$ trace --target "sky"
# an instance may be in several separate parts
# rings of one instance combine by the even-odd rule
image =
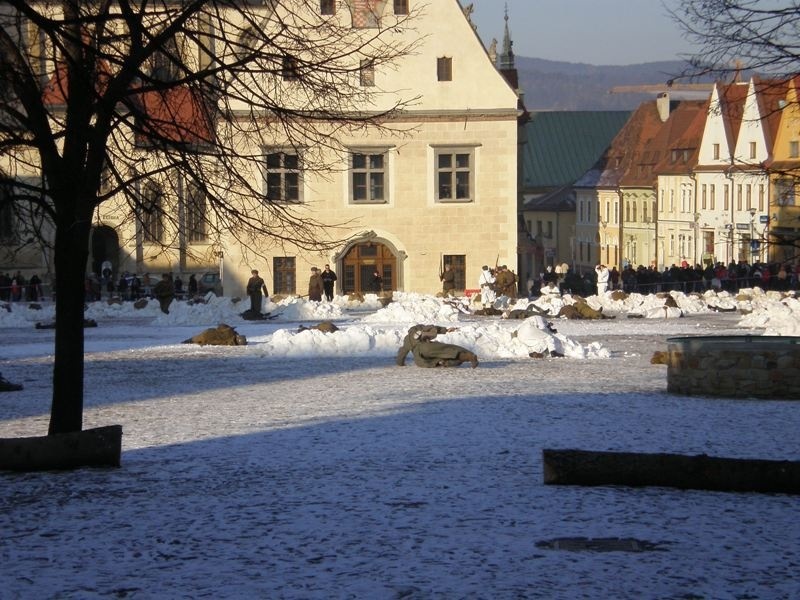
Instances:
[[[508,5],[509,25],[515,54],[521,56],[595,65],[624,65],[675,59],[692,51],[692,47],[668,14],[661,0],[506,0],[472,0],[473,8],[472,18],[484,43],[488,46],[493,38],[497,39],[499,48],[503,40],[505,6]],[[666,0],[665,4],[674,6],[676,0]],[[461,0],[462,7],[470,4],[470,0]]]
[[[4,598],[240,598],[405,600],[467,598],[571,600],[581,598],[800,598],[800,505],[794,495],[651,488],[555,486],[543,484],[543,448],[800,460],[800,418],[795,401],[690,397],[666,393],[666,367],[649,361],[669,336],[797,334],[800,304],[794,295],[756,290],[688,295],[672,292],[682,316],[658,310],[665,298],[632,294],[623,299],[591,296],[586,301],[614,319],[583,321],[550,318],[565,356],[532,360],[518,333],[527,321],[478,316],[435,297],[399,293],[384,309],[373,295],[358,303],[338,295],[331,304],[292,298],[264,304],[275,320],[243,321],[244,302],[207,296],[205,303],[174,302],[166,315],[152,301],[144,308],[93,301],[85,312],[98,326],[86,329],[84,428],[120,424],[123,430],[121,467],[67,472],[0,473],[0,586]],[[0,369],[5,378],[24,385],[24,390],[0,394],[0,438],[45,435],[48,424],[54,330],[33,326],[53,318],[53,306],[16,303],[0,311]],[[440,338],[478,353],[478,368],[430,369],[395,365],[395,354],[409,325],[430,322],[454,329]],[[247,346],[198,346],[180,342],[223,320],[247,338]],[[551,314],[576,299],[566,296],[535,301]],[[300,330],[323,320],[332,320],[340,331]]]

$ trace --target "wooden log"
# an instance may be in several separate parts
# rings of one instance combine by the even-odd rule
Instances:
[[[21,471],[63,470],[84,467],[120,467],[122,428],[120,424],[80,431],[37,437],[11,438],[0,439],[0,470]]]
[[[614,485],[635,486],[658,486],[685,489],[796,494],[800,494],[800,461],[781,461],[754,459],[740,459],[713,457],[705,455],[654,454],[543,449],[544,481],[545,485],[571,485],[594,486]]]

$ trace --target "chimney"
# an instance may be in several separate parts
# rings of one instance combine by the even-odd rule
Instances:
[[[656,105],[659,116],[662,122],[666,122],[669,117],[670,113],[670,97],[668,92],[663,92],[658,95],[656,102]]]

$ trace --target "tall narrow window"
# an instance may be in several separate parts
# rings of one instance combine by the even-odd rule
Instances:
[[[724,201],[723,210],[728,211],[730,207],[730,185],[725,183],[724,188]]]
[[[755,159],[756,157],[756,142],[750,142],[749,145],[749,158],[751,159]]]
[[[473,157],[471,152],[441,149],[436,152],[436,164],[437,200],[441,202],[453,201],[460,202],[467,202],[472,201],[472,180],[473,174],[472,167]]]
[[[800,158],[800,142],[794,140],[789,142],[789,158]]]
[[[282,65],[281,74],[283,79],[288,81],[299,79],[297,59],[289,55],[285,55],[282,59]]]
[[[372,60],[367,59],[363,59],[360,61],[359,80],[360,86],[365,87],[370,87],[375,85],[375,81],[374,64]]]
[[[736,208],[737,211],[742,211],[743,205],[743,184],[737,184],[736,195],[737,193],[736,199],[737,203]]]
[[[717,161],[720,157],[720,144],[716,143],[712,145],[712,151],[713,159]]]
[[[765,187],[763,183],[759,185],[758,207],[758,211],[762,213],[765,209]]]
[[[144,242],[151,243],[161,243],[164,239],[164,219],[163,192],[160,186],[154,183],[147,184],[142,202],[142,215],[141,222]]]
[[[190,243],[201,243],[206,241],[207,237],[206,204],[206,197],[204,192],[197,184],[190,184],[188,187],[188,193],[186,205],[186,222],[187,238]]]
[[[752,202],[752,186],[751,184],[747,184],[746,189],[746,206],[747,210],[749,210],[753,207]]]
[[[702,209],[707,209],[707,186],[706,184],[702,184],[701,189],[702,190],[701,195],[701,205]]]
[[[382,203],[386,201],[385,191],[388,180],[386,168],[386,153],[352,153],[351,158],[351,198],[354,203]]]
[[[715,188],[715,184],[710,184],[710,186],[709,193],[710,191],[709,206],[710,210],[714,210],[715,208],[716,193]]]
[[[394,0],[394,15],[407,15],[409,11],[408,0]]]
[[[273,257],[273,274],[272,289],[274,294],[296,294],[296,274],[295,257]]]
[[[266,199],[271,202],[298,202],[302,201],[301,186],[301,168],[299,156],[295,153],[275,150],[265,152],[265,179],[264,183]]]
[[[320,14],[325,15],[335,15],[335,0],[320,0]]]
[[[452,57],[438,57],[437,60],[437,80],[441,82],[442,81],[452,81]]]

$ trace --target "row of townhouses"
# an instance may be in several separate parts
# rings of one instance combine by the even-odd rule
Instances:
[[[737,262],[797,262],[794,244],[800,233],[800,210],[794,184],[800,168],[800,117],[797,78],[770,80],[756,79],[713,84],[700,100],[694,94],[671,92],[667,85],[655,100],[643,103],[632,113],[589,113],[594,125],[582,125],[589,138],[606,135],[610,141],[593,165],[567,184],[563,178],[540,190],[534,186],[547,179],[536,173],[523,194],[522,210],[527,230],[536,241],[532,250],[541,259],[530,264],[545,266],[565,264],[580,272],[588,272],[598,263],[614,266],[651,267],[662,270],[673,265],[702,265]],[[560,114],[571,125],[587,120],[586,115]],[[569,139],[569,125],[560,130]],[[527,127],[534,128],[538,114]],[[576,162],[574,158],[564,161],[569,166]],[[550,147],[564,147],[563,141]]]

